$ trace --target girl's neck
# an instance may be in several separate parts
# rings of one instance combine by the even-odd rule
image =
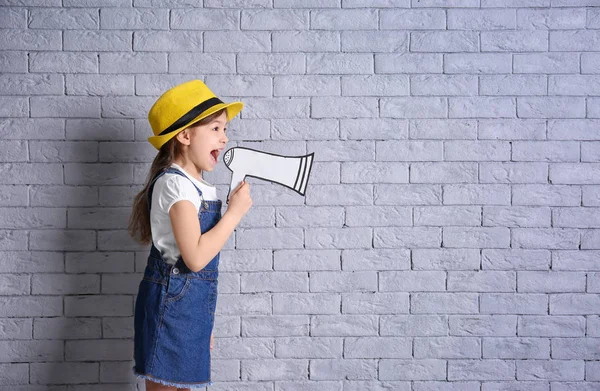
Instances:
[[[200,181],[203,182],[202,173],[202,171],[197,169],[195,165],[189,160],[174,159],[172,162],[178,165],[183,169],[189,174]]]

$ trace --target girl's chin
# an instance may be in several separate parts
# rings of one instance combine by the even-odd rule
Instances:
[[[210,167],[210,170],[214,169],[218,163],[218,161],[213,158],[211,154],[208,164],[208,167]]]
[[[218,163],[211,159],[207,164],[206,169],[206,171],[210,171],[214,170]]]

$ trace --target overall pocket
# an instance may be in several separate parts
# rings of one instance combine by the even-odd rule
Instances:
[[[179,300],[183,298],[189,289],[191,281],[189,274],[180,274],[178,275],[170,274],[168,279],[167,286],[166,302],[174,302]]]

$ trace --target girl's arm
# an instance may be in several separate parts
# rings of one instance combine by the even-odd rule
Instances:
[[[174,236],[179,249],[187,267],[194,272],[202,270],[216,255],[221,250],[232,233],[240,221],[242,217],[234,213],[230,213],[230,208],[225,212],[217,224],[207,232],[201,233],[198,216],[194,204],[188,200],[180,200],[171,206],[169,213]]]

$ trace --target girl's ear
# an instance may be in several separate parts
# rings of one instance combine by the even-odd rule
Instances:
[[[191,142],[188,128],[186,128],[181,131],[175,136],[179,142],[185,145],[190,145]]]

